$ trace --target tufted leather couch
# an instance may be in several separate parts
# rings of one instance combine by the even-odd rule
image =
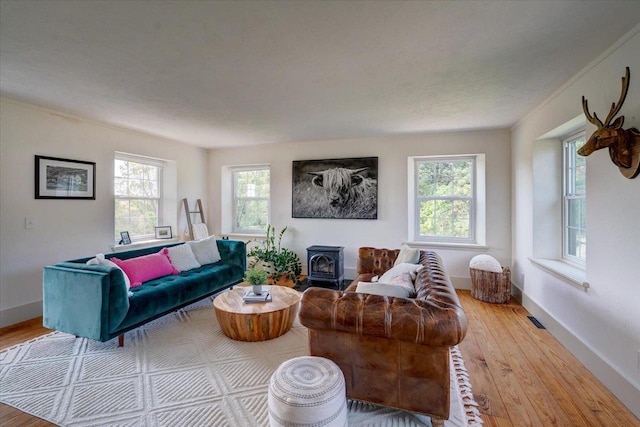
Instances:
[[[345,375],[348,398],[406,410],[431,416],[434,425],[441,425],[449,417],[450,399],[450,348],[463,341],[467,328],[467,317],[437,254],[431,251],[421,251],[419,263],[426,267],[418,272],[415,284],[417,295],[415,299],[381,296],[354,292],[358,281],[370,281],[373,276],[382,274],[392,266],[400,250],[381,249],[363,247],[359,249],[357,269],[358,276],[344,292],[321,288],[309,288],[303,294],[299,316],[301,321],[309,330],[310,355],[326,357],[339,365]]]

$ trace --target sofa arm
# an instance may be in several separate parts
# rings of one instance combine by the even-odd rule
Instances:
[[[310,329],[332,330],[356,334],[387,338],[433,346],[452,346],[461,342],[466,334],[467,326],[467,318],[462,308],[456,305],[439,302],[381,296],[361,293],[337,291],[319,288],[307,288],[302,297],[299,316],[302,324]]]
[[[242,271],[246,271],[247,256],[246,253],[246,244],[242,241],[222,239],[216,240],[221,258],[225,263],[236,265],[242,268]]]
[[[48,328],[104,342],[112,338],[112,333],[123,320],[129,308],[129,300],[122,271],[116,268],[97,265],[89,265],[71,262],[65,262],[45,267],[43,274],[43,325]]]

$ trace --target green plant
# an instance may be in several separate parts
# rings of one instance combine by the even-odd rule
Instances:
[[[244,279],[247,282],[252,285],[265,285],[268,277],[268,272],[263,269],[253,268],[246,271]]]
[[[302,268],[301,262],[297,254],[288,248],[283,248],[281,244],[282,238],[288,227],[281,229],[276,238],[276,228],[269,224],[267,227],[265,239],[259,245],[254,247],[249,251],[248,256],[253,258],[249,265],[250,268],[254,268],[259,265],[261,265],[272,273],[273,277],[276,279],[283,275],[294,281],[301,274]]]

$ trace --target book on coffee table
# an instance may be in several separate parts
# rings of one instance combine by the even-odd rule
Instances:
[[[258,295],[254,293],[250,288],[243,296],[243,298],[244,302],[249,303],[268,302],[272,301],[272,299],[270,291],[265,291]]]

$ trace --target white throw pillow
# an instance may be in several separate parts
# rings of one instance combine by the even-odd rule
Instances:
[[[111,261],[105,258],[104,253],[98,253],[96,257],[86,262],[86,264],[91,265],[100,265],[108,267],[114,267],[118,269],[122,272],[127,292],[131,295],[129,291],[131,283],[129,278],[125,272],[118,265]]]
[[[414,285],[414,280],[411,276],[411,273],[407,272],[399,275],[392,279],[389,284],[406,288],[409,293],[409,296],[414,297],[416,293]]]
[[[208,237],[208,238],[196,241],[190,241],[186,243],[190,246],[198,262],[202,265],[208,264],[215,263],[221,260],[221,257],[218,248],[215,235]]]
[[[470,262],[469,267],[474,269],[493,272],[500,273],[502,272],[502,268],[500,263],[496,259],[489,255],[485,254],[481,254],[476,256],[472,258]]]
[[[405,244],[402,247],[394,263],[394,266],[398,265],[402,263],[416,264],[419,262],[420,254],[420,250],[412,248]]]
[[[389,283],[395,278],[400,275],[404,273],[410,273],[412,280],[416,280],[415,279],[417,272],[423,268],[423,266],[419,264],[400,263],[387,271],[379,277],[378,282],[383,283]]]
[[[192,269],[201,267],[201,264],[197,260],[195,255],[192,250],[190,246],[186,244],[182,244],[168,248],[168,254],[170,261],[174,268],[180,271],[187,271]]]
[[[397,297],[404,298],[409,298],[411,295],[410,289],[404,286],[397,285],[384,283],[366,282],[358,282],[356,289],[356,293],[364,293],[377,295]]]

